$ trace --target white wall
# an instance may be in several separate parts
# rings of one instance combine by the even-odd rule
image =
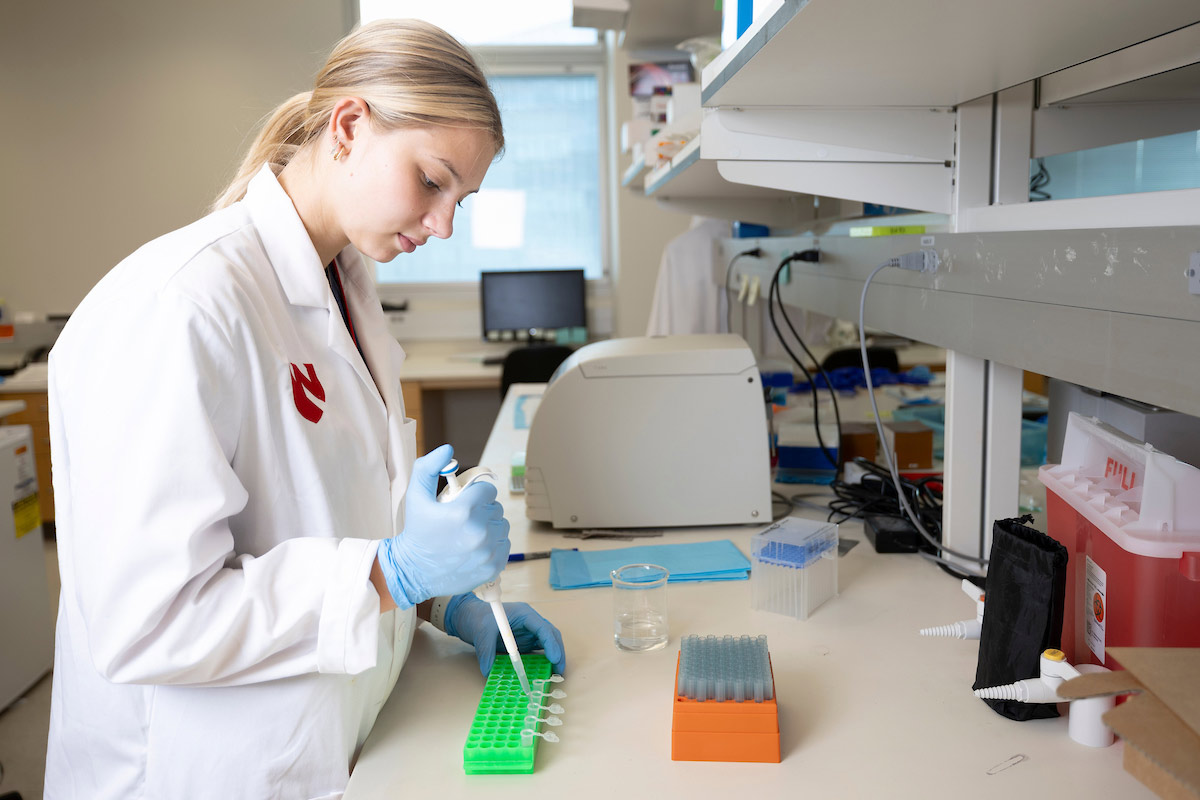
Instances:
[[[6,2],[0,32],[0,98],[6,123],[0,127],[0,239],[4,244],[0,291],[13,311],[70,312],[109,268],[146,241],[198,218],[233,173],[259,120],[288,95],[307,89],[332,45],[350,29],[348,0],[207,0],[203,3],[172,0],[106,0],[102,2]]]

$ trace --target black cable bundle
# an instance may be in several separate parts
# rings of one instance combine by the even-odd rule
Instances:
[[[842,480],[836,480],[829,486],[836,498],[828,503],[830,510],[827,521],[839,523],[855,518],[863,519],[865,529],[869,525],[892,536],[903,534],[911,545],[903,548],[883,549],[876,543],[876,549],[881,552],[920,552],[938,555],[940,550],[922,539],[901,507],[889,471],[884,467],[859,456],[853,462],[867,471],[859,484],[849,484]],[[901,483],[910,506],[919,518],[926,530],[940,541],[941,537],[942,507],[941,476],[928,476],[915,481],[901,478]],[[954,569],[944,563],[935,562],[944,571],[958,579],[967,578],[977,585],[982,583],[981,578]],[[792,497],[793,504],[802,498]]]
[[[794,261],[819,262],[819,250],[806,250],[786,256],[778,266],[772,278],[768,293],[768,309],[770,322],[779,342],[792,360],[804,375],[811,388],[813,404],[814,426],[817,440],[825,457],[836,471],[838,467],[838,461],[824,441],[820,432],[818,392],[815,380],[805,365],[793,351],[784,337],[776,320],[776,306],[792,335],[815,366],[814,372],[819,372],[825,379],[833,403],[838,440],[832,444],[836,447],[840,446],[841,434],[841,420],[835,390],[831,381],[819,362],[808,349],[792,322],[783,303],[780,288],[780,277],[784,268]]]
[[[1049,171],[1045,168],[1044,158],[1038,158],[1036,161],[1038,168],[1037,172],[1032,175],[1030,179],[1029,192],[1029,197],[1031,201],[1051,200],[1051,196],[1049,192],[1045,191],[1045,187],[1050,184],[1050,176]]]
[[[849,484],[839,478],[830,485],[836,499],[829,503],[830,512],[827,521],[840,523],[852,518],[861,518],[868,516],[888,517],[907,521],[887,469],[859,456],[853,463],[866,470],[861,483]],[[929,476],[916,481],[901,478],[901,484],[911,507],[919,516],[923,525],[935,536],[940,536],[942,492],[934,486],[942,481],[941,476]],[[922,542],[922,549],[935,552],[932,546]]]

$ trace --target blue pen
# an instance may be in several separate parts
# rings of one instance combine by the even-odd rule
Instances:
[[[541,552],[519,553],[513,553],[509,555],[508,562],[516,562],[529,560],[546,559],[551,557],[551,551],[539,551]],[[572,551],[577,551],[579,548],[568,548]]]

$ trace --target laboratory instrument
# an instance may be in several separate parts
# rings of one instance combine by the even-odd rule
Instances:
[[[1071,665],[1062,651],[1057,649],[1046,649],[1040,657],[1040,676],[1005,685],[975,689],[974,694],[982,699],[1007,700],[1025,703],[1050,703],[1069,702],[1068,721],[1068,734],[1072,740],[1089,747],[1107,747],[1114,742],[1114,734],[1102,721],[1102,715],[1115,706],[1115,695],[1073,699],[1060,696],[1057,690],[1064,681],[1078,677],[1085,672],[1108,671],[1105,667],[1085,663],[1077,667]]]
[[[739,336],[725,334],[622,338],[598,342],[582,347],[564,361],[548,384],[531,425],[526,450],[526,516],[550,523],[556,528],[639,528],[766,523],[771,519],[768,438],[761,381],[753,352]]]
[[[611,571],[613,591],[613,638],[617,649],[633,652],[655,651],[665,646],[668,640],[667,584],[670,574],[666,568],[652,564],[629,564]]]
[[[701,636],[692,634],[683,638],[678,659],[672,722],[672,759],[696,761],[780,762],[780,752],[777,702],[766,636]]]
[[[751,608],[791,616],[803,621],[826,601],[837,594],[837,578],[838,526],[833,523],[788,517],[754,536],[751,541]]]
[[[500,575],[497,575],[495,579],[477,588],[474,592],[477,597],[490,605],[501,636],[522,690],[526,696],[530,695],[530,687],[519,651],[514,638],[509,620],[501,599]],[[467,470],[460,475],[457,474],[458,461],[453,459],[441,470],[440,475],[446,479],[447,486],[438,496],[439,502],[448,502],[454,499],[465,487],[478,480],[486,479],[494,482],[498,479],[493,471],[485,467],[479,466]]]
[[[925,628],[920,630],[920,636],[965,639],[979,639],[981,634],[984,610],[985,594],[983,590],[976,586],[968,579],[963,579],[961,586],[963,592],[976,603],[976,615],[974,619],[962,620],[946,625]]]

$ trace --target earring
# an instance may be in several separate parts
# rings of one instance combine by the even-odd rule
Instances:
[[[344,148],[340,141],[335,141],[335,145],[331,152],[334,161],[338,161],[342,155]]]

